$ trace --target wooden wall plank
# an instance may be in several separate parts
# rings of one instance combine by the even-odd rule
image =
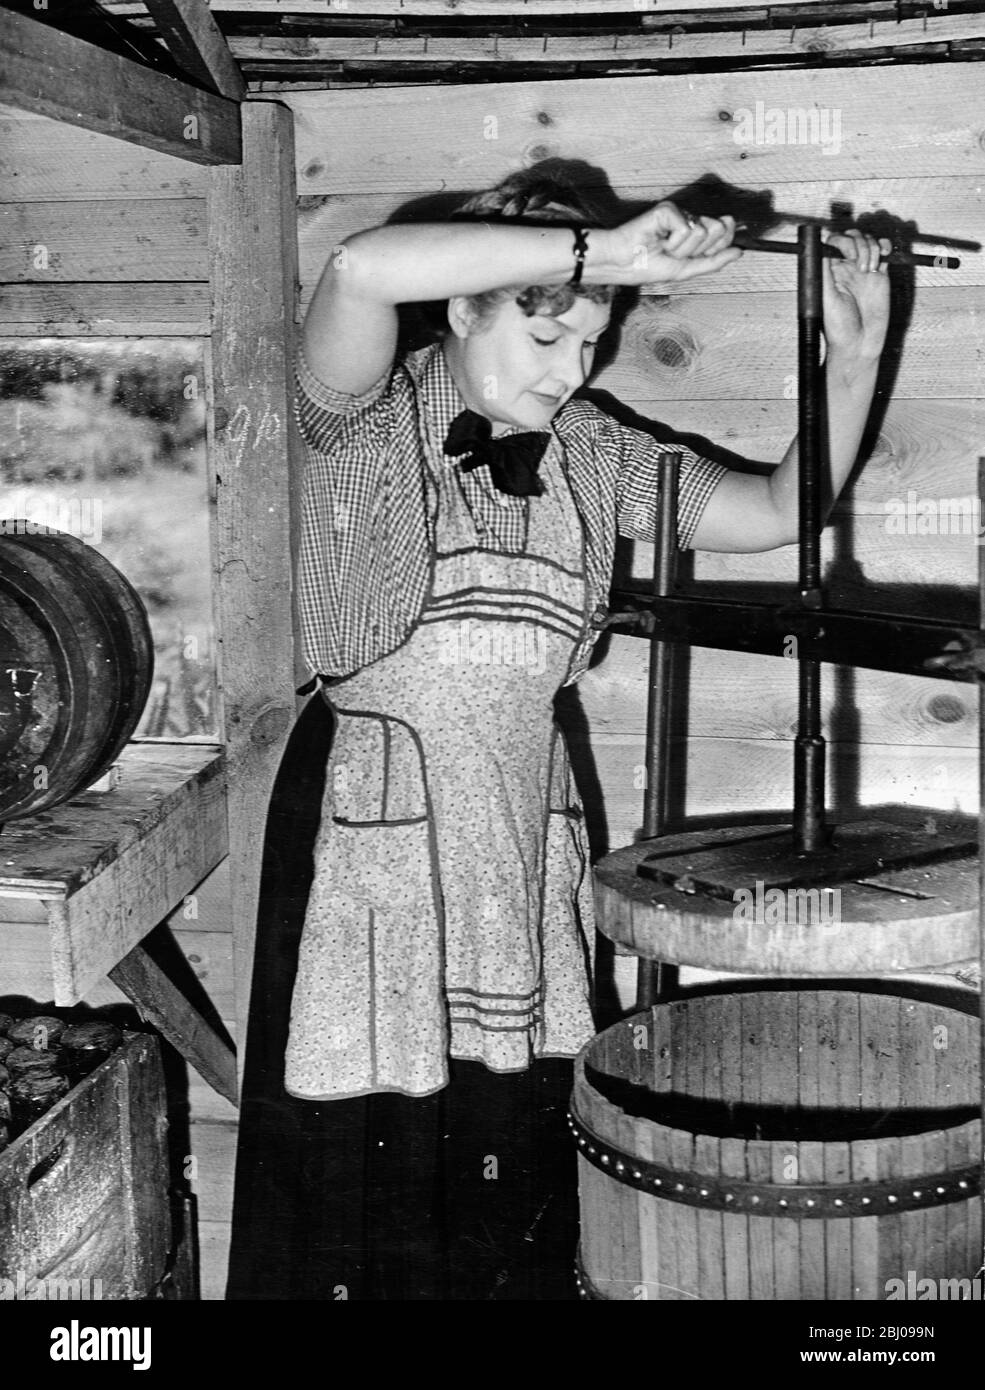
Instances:
[[[974,496],[977,460],[985,433],[985,400],[896,400],[887,401],[874,445],[836,505],[836,518],[865,514],[888,515],[886,504],[891,498],[906,503],[910,489],[920,497]],[[631,405],[638,415],[658,427],[665,426],[671,439],[679,437],[700,452],[710,443],[745,459],[778,464],[797,430],[797,401],[792,397],[785,399],[655,401],[635,399]],[[645,576],[652,559],[648,553],[639,572]]]
[[[20,200],[64,201],[130,198],[193,198],[206,196],[208,170],[183,158],[141,147],[46,117],[0,105],[0,181],[5,197]]]
[[[211,443],[218,482],[217,575],[221,637],[219,647],[229,779],[228,809],[238,1005],[235,1016],[246,1024],[263,839],[268,798],[295,712],[295,649],[291,594],[296,522],[292,512],[299,494],[301,450],[291,410],[296,266],[292,128],[290,111],[279,103],[254,102],[243,106],[245,165],[214,171],[209,204],[210,250],[214,314],[212,374],[214,439]]]
[[[928,748],[975,750],[977,746],[977,691],[973,685],[843,667],[822,666],[823,729],[825,738],[906,749],[916,744]],[[797,728],[797,662],[743,653],[694,648],[689,681],[688,726],[692,737],[791,738]],[[581,704],[594,734],[636,734],[644,722],[648,681],[648,643],[638,638],[614,636],[607,657],[581,681]]]
[[[974,116],[981,78],[974,63],[949,66],[942,82],[936,64],[915,70],[889,66],[864,71],[834,68],[452,86],[437,94],[428,87],[285,93],[282,97],[295,111],[299,191],[302,195],[383,193],[417,195],[449,188],[485,188],[516,168],[548,156],[590,159],[618,188],[650,187],[657,169],[666,181],[684,185],[712,170],[725,180],[754,178],[763,186],[804,181],[805,160],[815,155],[824,179],[966,176],[985,170],[985,153]],[[755,143],[742,112],[753,126],[757,100],[766,109],[827,111],[832,137],[837,113],[839,139],[813,145]]]
[[[823,156],[813,160],[815,180],[788,183],[764,205],[789,216],[830,218],[834,204],[850,210],[854,219],[884,211],[932,239],[916,248],[934,256],[942,250],[941,237],[981,243],[985,218],[985,198],[981,177],[862,179],[847,182],[825,178]],[[298,234],[302,308],[306,308],[323,267],[337,245],[350,235],[392,219],[409,200],[402,193],[341,194],[304,197],[298,209]],[[673,295],[745,293],[763,291],[795,291],[797,262],[791,257],[749,253],[720,275],[672,286]],[[915,284],[918,292],[935,285],[953,286],[985,283],[985,252],[957,251],[962,263],[957,272],[924,266],[915,269]],[[634,200],[655,202],[680,192],[680,184],[655,182],[615,192]],[[693,209],[719,212],[738,205],[739,192],[724,204],[693,198]],[[742,176],[732,179],[735,189],[749,196],[768,194],[768,190]],[[774,239],[795,239],[791,224],[783,219],[768,235]]]
[[[977,754],[975,750],[866,745],[862,752],[852,745],[828,744],[827,804],[835,816],[862,807],[894,803],[971,813],[977,810]],[[791,813],[793,781],[793,741],[732,738],[726,730],[719,737],[691,739],[687,750],[684,782],[676,789],[687,817],[746,815],[762,812]],[[595,854],[633,842],[642,827],[644,740],[642,726],[638,737],[590,733],[590,742],[583,737],[571,741],[572,758],[585,800]]]
[[[28,284],[0,285],[0,336],[23,338],[145,336],[207,337],[211,330],[208,283],[135,282],[97,283]]]
[[[977,546],[969,535],[894,535],[888,530],[885,516],[858,514],[852,518],[850,531],[841,525],[824,533],[822,550],[826,593],[831,604],[884,612],[900,611],[940,617],[945,613],[969,624],[977,621],[977,598],[971,587]],[[795,577],[796,547],[788,546],[768,552],[746,555],[696,553],[696,573],[703,583],[775,580],[791,585]],[[645,573],[645,558],[639,566],[641,579]],[[649,548],[637,542],[638,552]]]
[[[792,295],[777,293],[752,295],[651,296],[643,299],[626,320],[617,358],[593,379],[593,385],[629,402],[639,399],[678,401],[691,398],[780,397],[796,378],[796,317]],[[902,341],[899,371],[893,386],[894,399],[979,397],[985,372],[985,293],[980,289],[938,287],[925,292]]]
[[[180,939],[186,935],[190,937],[199,934],[228,934],[232,932],[230,869],[230,862],[227,855],[215,868],[186,898],[167,919],[168,924]]]
[[[0,282],[77,282],[81,281],[170,282],[208,282],[208,264],[204,198],[78,201],[35,201],[0,204]]]
[[[239,162],[242,156],[237,104],[180,81],[27,16],[8,11],[0,36],[0,86],[7,104],[208,166]]]
[[[203,1301],[224,1301],[231,1236],[231,1221],[200,1219],[198,1223],[199,1256],[200,1264],[200,1296]]]

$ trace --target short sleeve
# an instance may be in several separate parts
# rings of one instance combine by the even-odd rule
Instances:
[[[604,432],[606,446],[617,451],[617,530],[626,538],[653,541],[657,527],[657,507],[662,478],[662,454],[673,453],[680,456],[678,503],[678,544],[683,549],[689,548],[700,518],[716,486],[729,471],[725,466],[701,457],[682,445],[660,441],[648,434],[612,421],[609,429]]]
[[[424,476],[418,451],[412,390],[403,369],[392,370],[359,397],[342,393],[313,377],[302,355],[298,357],[296,408],[306,451],[298,574],[298,603],[305,656],[311,669],[333,677],[358,670],[398,644],[417,615],[427,575],[427,524]]]
[[[294,413],[302,437],[315,448],[324,452],[333,447],[347,422],[352,422],[355,417],[363,417],[383,401],[393,373],[392,366],[364,392],[357,394],[343,392],[322,381],[311,372],[299,340],[296,353],[294,377]]]

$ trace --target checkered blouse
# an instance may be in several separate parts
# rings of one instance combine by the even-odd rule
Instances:
[[[426,459],[429,446],[449,470],[460,463],[439,453],[450,422],[465,406],[439,344],[411,353],[359,396],[342,393],[313,376],[299,344],[296,360],[294,410],[306,451],[299,581],[299,601],[305,657],[312,672],[346,677],[397,648],[412,632],[428,596],[437,498]],[[584,630],[564,683],[572,684],[585,670],[605,616],[617,535],[650,541],[654,537],[661,451],[681,454],[678,531],[680,546],[688,547],[704,507],[726,469],[676,444],[657,443],[650,435],[625,427],[589,402],[573,398],[551,421],[584,527],[587,598]],[[528,510],[538,499],[501,495],[484,465],[460,475],[464,493],[476,525],[479,547],[520,554],[525,550]]]

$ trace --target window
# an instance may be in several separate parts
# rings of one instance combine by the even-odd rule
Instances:
[[[151,693],[135,736],[173,738],[217,735],[217,719],[207,459],[204,341],[199,339],[58,339],[0,340],[0,516],[65,531],[97,549],[121,571],[139,593],[147,609],[154,640],[155,672]]]

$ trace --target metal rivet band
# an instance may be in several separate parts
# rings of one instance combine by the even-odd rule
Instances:
[[[946,1172],[880,1181],[838,1184],[756,1183],[730,1177],[717,1177],[671,1168],[625,1151],[591,1130],[572,1106],[568,1120],[582,1157],[612,1180],[661,1198],[695,1206],[761,1215],[805,1219],[868,1216],[909,1211],[972,1199],[980,1190],[981,1179],[977,1164]]]

